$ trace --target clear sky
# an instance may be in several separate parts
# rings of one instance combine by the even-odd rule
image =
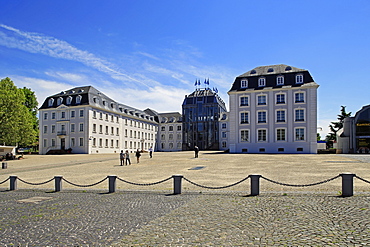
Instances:
[[[259,0],[254,1],[242,0],[84,0],[31,0],[0,0],[0,78],[10,77],[18,87],[27,87],[35,91],[40,104],[50,95],[78,86],[92,85],[118,102],[144,110],[149,107],[159,112],[181,111],[181,105],[185,95],[193,92],[195,80],[209,78],[211,88],[216,87],[224,101],[229,102],[227,93],[236,77],[258,66],[278,64],[284,64],[309,70],[314,79],[320,86],[318,90],[318,127],[322,127],[321,136],[326,136],[331,121],[336,121],[342,104],[353,114],[363,106],[370,104],[369,70],[370,66],[370,1],[347,1]]]

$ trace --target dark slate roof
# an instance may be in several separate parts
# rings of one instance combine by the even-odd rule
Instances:
[[[141,110],[119,103],[115,101],[101,92],[95,88],[91,86],[84,86],[70,89],[53,95],[46,98],[40,109],[47,109],[60,107],[58,105],[58,97],[63,99],[62,105],[71,106],[90,105],[96,108],[100,108],[108,111],[126,114],[127,115],[148,120],[150,121],[154,121],[154,117],[147,113]],[[49,99],[54,99],[54,102],[52,106],[49,106]],[[76,102],[76,97],[81,96],[81,102],[79,103]],[[69,97],[73,98],[70,104],[67,104],[67,98]]]
[[[260,66],[253,69],[235,78],[234,82],[229,92],[234,91],[258,90],[262,90],[265,88],[280,88],[288,86],[295,87],[300,87],[309,83],[317,85],[314,81],[308,70],[302,69],[287,65],[283,64],[278,65]],[[284,85],[276,85],[276,78],[279,74],[284,76]],[[265,87],[258,87],[258,79],[263,76],[266,80],[266,84]],[[296,84],[295,77],[298,73],[303,75],[303,83],[299,84]],[[241,80],[246,79],[248,80],[248,88],[241,88]]]
[[[184,105],[182,106],[196,104],[198,103],[197,98],[204,97],[207,99],[202,103],[208,104],[206,103],[212,104],[217,103],[220,107],[226,111],[226,107],[224,102],[219,95],[208,88],[204,89],[198,89],[196,90],[192,93],[188,95],[186,95],[182,105]]]

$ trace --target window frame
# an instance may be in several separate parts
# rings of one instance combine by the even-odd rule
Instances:
[[[268,137],[267,132],[268,131],[265,127],[264,129],[257,129],[257,142],[266,142],[268,141]],[[261,133],[264,132],[264,134],[263,135],[259,134]],[[264,137],[261,141],[260,137]]]
[[[242,79],[241,82],[240,87],[243,88],[248,88],[248,79]]]
[[[249,124],[249,112],[243,111],[244,112],[240,112],[239,117],[240,115],[240,124]]]
[[[275,138],[277,142],[286,142],[287,140],[287,129],[285,128],[277,128],[275,132],[276,136],[276,138]],[[281,133],[278,132],[282,131],[284,132],[282,136]],[[280,138],[283,137],[283,139]]]
[[[267,95],[265,94],[260,94],[258,95],[257,96],[257,106],[266,106],[267,104]],[[260,100],[260,99],[264,99],[265,100]]]
[[[257,111],[257,123],[260,124],[266,124],[267,122],[267,111],[265,110],[259,110],[261,111]]]
[[[258,80],[258,87],[265,87],[266,85],[266,78],[264,77],[259,77]]]
[[[282,75],[280,75],[276,77],[276,84],[277,86],[284,85],[284,76]]]
[[[249,106],[249,96],[241,96],[240,99],[240,106]]]
[[[241,129],[239,133],[240,134],[239,141],[240,142],[249,142],[250,137],[249,136],[249,131],[250,133],[249,129]],[[244,140],[243,138],[244,135]],[[245,137],[246,135],[246,139]]]

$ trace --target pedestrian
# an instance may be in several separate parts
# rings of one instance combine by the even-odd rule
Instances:
[[[153,150],[152,146],[148,149],[149,151],[149,155],[151,159],[152,157]]]
[[[195,154],[195,158],[198,158],[199,149],[198,146],[195,146],[194,149]]]
[[[126,150],[125,157],[126,161],[126,165],[131,165],[130,158],[128,150]]]
[[[137,159],[137,163],[139,163],[139,161],[141,154],[138,148],[135,155]]]
[[[123,166],[125,162],[125,152],[124,154],[123,150],[121,150],[120,155],[120,166]]]

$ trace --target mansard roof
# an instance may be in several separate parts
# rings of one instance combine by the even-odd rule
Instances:
[[[154,117],[147,113],[143,111],[133,107],[119,103],[115,101],[92,86],[83,86],[70,89],[53,95],[46,98],[40,109],[45,109],[56,108],[60,105],[57,99],[61,99],[62,104],[68,106],[74,106],[89,105],[95,108],[99,108],[103,110],[108,111],[129,115],[131,117],[141,118],[150,121],[154,121]],[[79,97],[79,101],[77,101],[77,97]],[[69,98],[69,101],[66,100]]]
[[[234,82],[229,92],[235,91],[258,90],[262,90],[268,88],[298,87],[307,86],[318,86],[314,81],[308,70],[302,69],[287,65],[283,64],[279,64],[277,65],[259,66],[242,74],[235,78]],[[281,85],[277,85],[277,76],[284,76],[284,83]],[[258,79],[262,77],[265,78],[265,86],[258,86]],[[296,75],[303,75],[303,83],[296,83]],[[241,80],[248,80],[248,86],[243,88],[241,86]]]

